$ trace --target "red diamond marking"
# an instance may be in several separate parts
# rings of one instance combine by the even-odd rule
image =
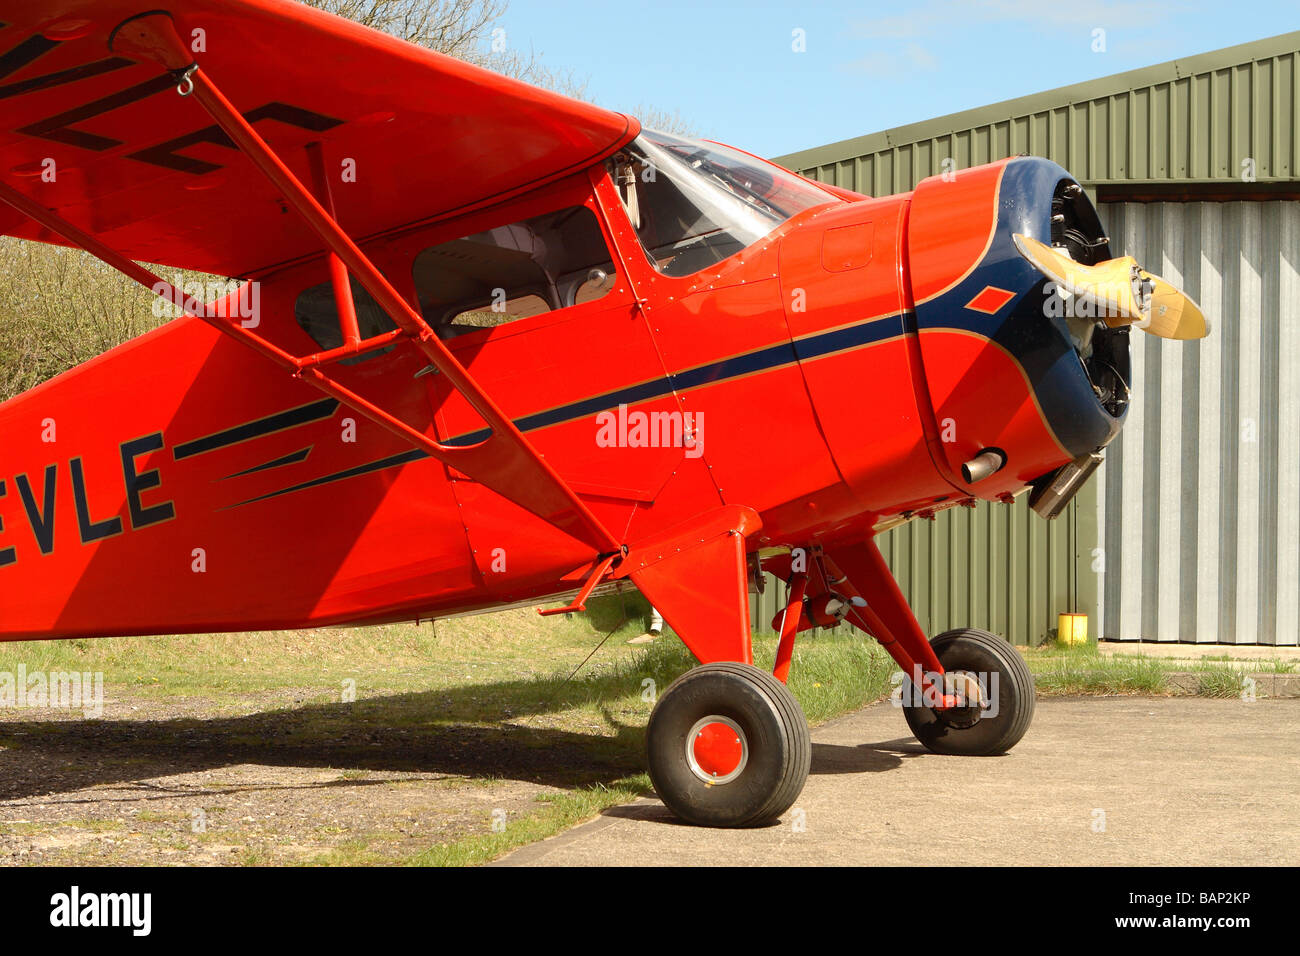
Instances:
[[[987,286],[971,300],[966,304],[966,308],[988,314],[994,314],[1000,310],[1015,296],[1014,292],[991,286]]]

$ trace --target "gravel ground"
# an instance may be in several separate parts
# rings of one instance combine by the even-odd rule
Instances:
[[[414,719],[427,695],[399,694],[348,704],[310,702],[307,692],[281,691],[208,699],[147,697],[108,687],[101,719],[84,719],[78,711],[0,709],[0,864],[101,865],[164,864],[195,865],[400,862],[426,847],[489,831],[495,822],[515,820],[552,794],[637,768],[639,754],[614,746],[608,758],[593,753],[589,737],[546,727],[544,718],[489,725],[449,725]]]

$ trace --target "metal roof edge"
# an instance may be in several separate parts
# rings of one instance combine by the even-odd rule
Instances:
[[[1051,109],[1207,72],[1242,65],[1275,56],[1300,52],[1300,30],[1237,45],[1014,98],[783,155],[772,161],[793,170],[801,170],[851,159],[985,125],[1012,117],[1029,115]]]

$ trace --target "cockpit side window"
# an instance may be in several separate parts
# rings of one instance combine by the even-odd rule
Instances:
[[[296,299],[294,309],[296,322],[322,350],[330,350],[343,345],[333,285],[327,281],[304,290]],[[360,334],[362,340],[393,330],[397,326],[355,278],[350,278],[350,286]],[[392,346],[369,353],[341,360],[342,365],[358,364],[391,351]]]
[[[707,268],[758,241],[800,210],[836,201],[834,197],[813,184],[775,166],[720,145],[695,142],[648,130],[608,161],[608,169],[645,251],[656,269],[667,276],[687,276]]]
[[[585,206],[573,206],[428,247],[416,256],[413,268],[414,283],[424,318],[442,338],[447,338],[595,300],[609,292],[615,285],[616,269],[594,213]]]

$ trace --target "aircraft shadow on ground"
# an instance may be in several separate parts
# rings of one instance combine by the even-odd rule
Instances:
[[[633,820],[664,825],[698,829],[695,824],[688,823],[675,816],[669,809],[657,800],[657,794],[654,801],[640,801],[630,804],[611,806],[600,812],[603,817]],[[781,825],[779,820],[771,820],[755,825],[749,829],[765,829]]]
[[[907,737],[883,742],[848,745],[813,743],[811,775],[829,775],[883,772],[897,769],[904,760],[924,756],[929,753],[913,738]]]
[[[898,768],[904,760],[929,754],[912,738],[901,738],[895,740],[851,746],[819,743],[814,743],[812,749],[811,775],[827,775],[887,772]],[[631,804],[609,807],[602,811],[602,816],[677,826],[692,826],[675,817],[670,810],[659,802],[638,801]],[[766,821],[760,828],[779,825],[779,821]]]
[[[529,681],[509,681],[363,698],[351,703],[310,703],[236,716],[78,720],[65,715],[0,720],[0,800],[13,801],[104,786],[119,786],[140,792],[129,799],[146,799],[155,790],[160,799],[193,792],[193,785],[152,782],[160,778],[243,765],[496,777],[565,788],[604,783],[645,769],[643,728],[623,723],[606,708],[601,715],[610,734],[587,734],[545,726],[545,715],[577,705],[590,698],[590,689],[573,683],[555,689]],[[911,737],[852,746],[813,743],[812,775],[884,772],[926,752]],[[311,789],[387,782],[350,779],[296,784],[267,784],[268,788]],[[629,814],[650,814],[646,819],[670,821],[670,815],[658,805],[626,808]],[[506,713],[506,702],[517,708],[531,697],[525,713]],[[486,716],[500,702],[497,718]]]
[[[68,719],[67,715],[0,722],[0,800],[15,800],[100,786],[121,785],[245,764],[495,777],[569,788],[604,782],[644,770],[643,729],[621,723],[608,710],[602,714],[610,735],[580,733],[545,726],[544,715],[584,700],[588,692],[575,685],[552,692],[532,686],[540,700],[526,713],[484,718],[485,702],[510,699],[518,706],[520,681],[361,698],[353,703],[313,703],[237,716],[160,719]],[[171,797],[192,787],[163,788],[159,790]],[[305,783],[304,788],[333,785]],[[366,782],[348,779],[347,786]]]

